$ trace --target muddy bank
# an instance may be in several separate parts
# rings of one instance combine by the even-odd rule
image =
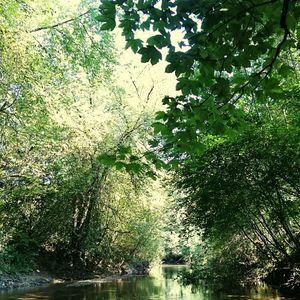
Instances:
[[[49,275],[47,274],[32,273],[34,274],[25,274],[3,275],[5,274],[0,275],[0,290],[4,290],[21,288],[25,288],[38,286],[45,285],[53,283],[55,283],[56,280]]]
[[[54,284],[63,283],[67,286],[74,287],[90,285],[121,280],[126,278],[144,276],[148,274],[148,271],[141,272],[141,271],[132,270],[126,274],[93,274],[89,273],[79,279],[75,279],[71,277],[63,276],[60,278],[55,278],[50,275],[46,273],[42,274],[41,273],[25,274],[13,274],[0,275],[0,290],[7,290],[23,288],[28,288],[46,285]]]

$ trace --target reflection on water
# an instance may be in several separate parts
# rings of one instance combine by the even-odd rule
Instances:
[[[152,271],[151,276],[145,277],[134,277],[107,283],[100,283],[87,286],[73,287],[68,287],[64,285],[57,285],[45,288],[41,288],[29,291],[9,293],[4,293],[0,294],[0,300],[17,299],[47,299],[67,300],[71,299],[78,300],[94,300],[98,299],[105,300],[206,300],[239,299],[258,299],[262,300],[279,299],[285,299],[277,295],[276,291],[266,290],[255,290],[242,293],[223,294],[214,292],[206,287],[201,287],[194,292],[190,286],[184,287],[177,281],[178,273],[185,266],[163,266]]]

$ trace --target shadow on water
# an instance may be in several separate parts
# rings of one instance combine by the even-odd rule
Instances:
[[[97,299],[106,300],[212,300],[235,299],[255,299],[260,300],[281,299],[288,299],[279,296],[276,291],[268,289],[263,289],[243,291],[235,291],[229,294],[219,292],[215,292],[210,288],[203,286],[194,289],[190,286],[182,286],[177,279],[179,272],[185,268],[185,266],[161,266],[153,270],[150,276],[140,277],[133,277],[112,282],[107,282],[75,287],[69,287],[62,284],[48,287],[16,292],[9,292],[0,294],[0,300],[26,299],[27,300],[33,299],[80,300],[93,300]]]

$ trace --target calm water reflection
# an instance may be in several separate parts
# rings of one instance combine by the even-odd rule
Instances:
[[[0,294],[0,300],[17,299],[50,299],[65,300],[69,299],[84,300],[94,300],[98,299],[105,300],[199,300],[246,299],[262,299],[266,300],[275,299],[286,299],[279,296],[276,292],[271,290],[251,291],[240,293],[235,292],[231,294],[216,293],[205,287],[200,288],[196,291],[192,291],[191,287],[184,287],[180,285],[176,279],[179,271],[185,266],[164,266],[153,271],[150,277],[139,277],[107,283],[96,284],[88,286],[74,287],[67,287],[64,285],[58,285],[50,287],[11,293],[4,293]]]

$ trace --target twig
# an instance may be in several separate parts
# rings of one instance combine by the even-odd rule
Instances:
[[[95,9],[89,9],[89,10],[73,18],[65,20],[61,22],[51,25],[47,26],[43,26],[30,30],[29,33],[33,33],[44,30],[52,29],[68,23],[75,21],[80,18],[92,12]]]

